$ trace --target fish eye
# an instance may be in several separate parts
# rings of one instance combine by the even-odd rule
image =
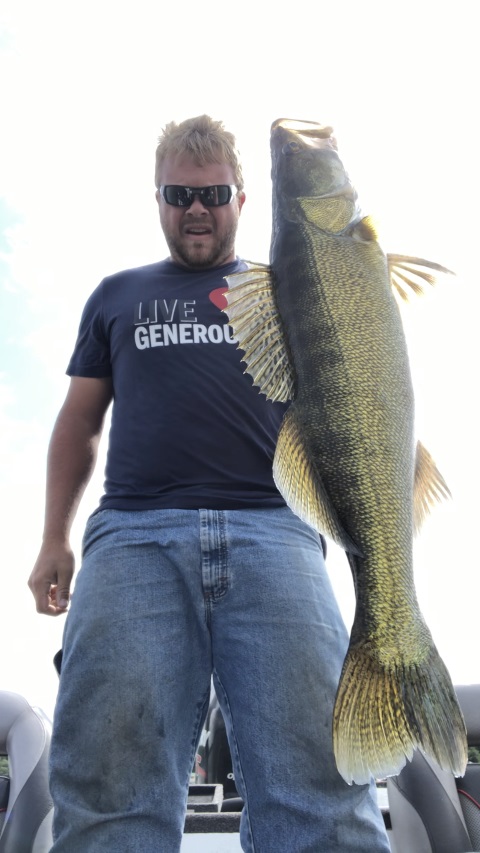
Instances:
[[[300,149],[300,145],[295,141],[290,141],[286,143],[285,144],[282,149],[282,153],[287,155],[296,153],[301,150]]]

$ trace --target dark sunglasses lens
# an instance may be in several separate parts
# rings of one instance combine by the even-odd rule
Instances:
[[[226,204],[230,201],[231,195],[231,191],[229,185],[215,185],[204,188],[202,196],[202,201],[205,206],[218,206]]]
[[[217,204],[222,205],[229,203],[231,199],[233,194],[230,186],[226,185],[220,185],[217,187],[218,193],[218,199]]]
[[[168,185],[164,187],[164,195],[165,201],[169,204],[177,206],[188,206],[191,202],[187,188],[179,185]]]

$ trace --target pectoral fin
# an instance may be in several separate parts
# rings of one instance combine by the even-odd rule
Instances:
[[[224,277],[230,287],[225,295],[228,303],[224,310],[227,315],[240,348],[244,350],[244,361],[255,385],[271,400],[285,402],[293,398],[294,372],[289,358],[281,320],[275,304],[270,267],[258,264],[249,264],[249,270]]]
[[[414,533],[418,533],[425,519],[435,504],[443,499],[451,497],[450,491],[443,477],[438,470],[434,461],[430,454],[419,440],[417,444],[415,470],[414,493]]]
[[[346,551],[361,556],[362,553],[343,528],[322,481],[311,460],[305,447],[297,421],[294,403],[285,414],[278,437],[273,466],[274,479],[279,490],[294,513],[317,531],[326,535]]]
[[[426,291],[426,284],[434,286],[438,278],[435,273],[454,275],[452,271],[436,263],[420,258],[396,254],[388,254],[387,257],[390,279],[392,286],[404,301],[408,301],[412,292],[418,295],[423,295]]]

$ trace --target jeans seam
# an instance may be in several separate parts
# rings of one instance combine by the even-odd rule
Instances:
[[[231,753],[234,765],[235,775],[238,771],[241,782],[241,786],[245,793],[245,797],[244,808],[242,818],[245,821],[248,832],[248,841],[250,845],[250,849],[249,853],[256,853],[256,851],[248,807],[248,797],[246,781],[242,769],[239,750],[234,727],[233,716],[227,694],[216,669],[214,669],[213,674],[215,682],[215,689],[220,688],[223,700],[231,725],[231,734],[232,744],[230,745]]]
[[[194,731],[191,748],[190,763],[190,767],[193,767],[194,762],[200,736],[204,721],[206,718],[210,697],[210,686],[205,693],[204,701],[199,706],[199,713],[197,714],[197,718],[195,722]]]

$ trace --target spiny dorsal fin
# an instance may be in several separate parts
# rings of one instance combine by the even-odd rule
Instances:
[[[438,278],[433,272],[444,274],[455,275],[452,271],[441,265],[421,258],[395,254],[387,254],[388,266],[391,284],[404,301],[408,301],[412,291],[417,295],[423,295],[426,291],[426,284],[434,286]]]
[[[273,466],[274,479],[279,490],[294,513],[317,531],[323,533],[349,552],[361,556],[361,552],[343,528],[322,482],[307,453],[296,418],[295,403],[285,413],[278,437]]]
[[[414,493],[414,531],[416,535],[434,505],[443,499],[451,497],[451,493],[443,477],[438,470],[432,457],[419,440],[417,444],[415,470]]]
[[[226,292],[227,306],[224,310],[227,315],[240,348],[244,350],[243,360],[247,366],[247,371],[252,377],[254,383],[270,400],[284,402],[293,398],[294,374],[288,355],[282,324],[275,304],[270,266],[249,263],[246,271],[224,276],[230,289]]]

